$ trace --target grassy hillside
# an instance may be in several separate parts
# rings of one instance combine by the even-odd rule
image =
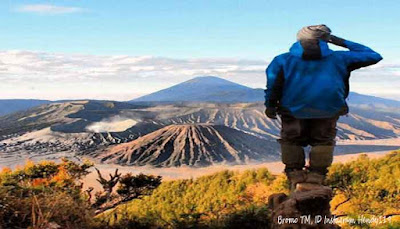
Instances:
[[[251,170],[242,173],[226,171],[192,180],[193,179],[164,182],[152,195],[139,200],[135,200],[114,210],[112,214],[107,214],[103,216],[107,221],[114,222],[122,228],[128,225],[134,221],[143,225],[156,225],[160,227],[180,228],[201,227],[224,228],[242,228],[249,224],[253,228],[268,228],[268,217],[269,213],[266,204],[269,195],[276,192],[287,192],[287,185],[285,176],[273,176],[265,169]],[[371,218],[384,217],[400,214],[400,150],[379,159],[369,159],[366,155],[362,155],[355,161],[347,163],[337,163],[332,166],[328,175],[328,183],[334,190],[335,195],[331,203],[333,213],[338,216],[338,221],[349,222],[343,228],[389,228],[389,219],[393,221],[399,220],[398,215],[373,225],[369,225],[357,222],[359,217]],[[391,228],[400,228],[400,224],[393,224]],[[350,223],[354,219],[356,223]]]
[[[157,225],[156,226],[177,228],[184,227],[204,227],[208,226],[217,227],[226,227],[230,228],[240,222],[240,225],[251,224],[255,229],[258,224],[261,228],[268,224],[268,212],[266,204],[268,197],[271,193],[278,192],[286,190],[284,177],[275,177],[270,174],[267,169],[259,169],[257,170],[251,170],[241,173],[229,171],[220,172],[213,175],[201,177],[195,180],[191,179],[165,182],[148,197],[139,200],[135,200],[123,206],[121,206],[116,210],[119,222],[124,221],[128,221],[132,217],[136,218],[141,223]],[[111,221],[114,221],[114,214],[110,214],[104,217],[109,217]]]
[[[337,215],[345,215],[357,218],[361,216],[370,217],[383,217],[394,216],[391,220],[399,219],[400,211],[400,151],[395,151],[384,157],[379,159],[369,159],[366,155],[362,155],[355,161],[344,164],[340,163],[334,164],[330,169],[328,178],[328,182],[335,192],[335,196],[331,203],[333,212]],[[359,225],[363,228],[368,228],[367,225]],[[399,224],[396,228],[400,228]]]

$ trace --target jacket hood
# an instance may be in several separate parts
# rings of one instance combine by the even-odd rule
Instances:
[[[291,47],[289,51],[291,55],[300,57],[304,57],[305,50],[302,45],[300,41],[296,41]],[[322,58],[331,54],[332,54],[333,50],[329,49],[327,42],[321,40],[320,39],[318,43],[320,52],[320,57]],[[317,59],[319,59],[318,57]]]

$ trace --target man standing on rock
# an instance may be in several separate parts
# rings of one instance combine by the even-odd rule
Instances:
[[[282,125],[280,142],[282,159],[285,166],[285,172],[291,185],[291,190],[300,189],[302,184],[322,185],[327,173],[327,168],[332,164],[336,133],[336,124],[340,115],[348,114],[348,107],[346,101],[349,91],[349,79],[351,71],[377,63],[382,59],[380,55],[366,46],[331,35],[331,31],[326,25],[316,25],[302,28],[297,34],[297,42],[293,44],[288,52],[275,57],[266,70],[267,78],[267,87],[265,94],[266,115],[272,119],[277,119],[277,114],[281,117]],[[309,166],[305,169],[305,156],[303,147],[311,145]],[[327,42],[336,45],[349,49],[349,51],[334,51],[329,48]],[[306,185],[302,187],[311,187]]]

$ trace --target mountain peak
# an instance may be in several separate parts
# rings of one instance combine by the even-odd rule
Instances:
[[[185,84],[201,84],[220,85],[234,85],[238,86],[245,87],[245,86],[238,84],[222,78],[215,76],[198,76],[182,83]]]
[[[199,76],[195,77],[187,81],[199,81],[197,80],[204,81],[222,81],[231,83],[233,82],[229,81],[217,76]]]
[[[210,80],[214,79],[218,80],[222,80],[223,79],[217,76],[197,76],[191,79],[192,80],[205,80],[210,79]]]
[[[260,98],[263,98],[261,94],[254,91],[254,89],[235,83],[225,79],[214,76],[199,76],[171,87],[133,100],[133,102],[179,102],[183,101],[200,102],[229,102],[242,101],[244,97],[251,95],[249,101],[256,101]],[[257,97],[253,95],[257,93]]]

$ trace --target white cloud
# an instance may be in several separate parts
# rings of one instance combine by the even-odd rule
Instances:
[[[161,89],[165,88],[200,75],[214,75],[255,88],[264,88],[266,83],[265,70],[269,61],[227,58],[180,59],[149,56],[129,56],[125,55],[107,56],[71,54],[24,51],[14,50],[12,51],[0,51],[0,98],[45,98],[49,99],[88,98],[126,100]],[[351,79],[352,89],[361,93],[378,95],[390,91],[390,97],[400,99],[400,92],[395,93],[400,82],[400,62],[387,62],[354,72]]]
[[[177,78],[185,78],[200,75],[220,75],[226,77],[234,77],[239,73],[243,76],[258,72],[260,77],[263,77],[263,73],[267,63],[261,60],[217,59],[179,59],[145,56],[133,57],[135,56],[110,56],[78,55],[23,51],[17,51],[4,51],[0,52],[0,78],[5,81],[39,80],[70,81],[70,79],[78,77],[82,80],[93,80],[122,79],[127,78],[134,79],[145,78],[173,80]]]
[[[28,5],[23,5],[18,7],[17,10],[19,12],[29,12],[43,14],[61,14],[74,13],[79,12],[83,10],[82,8],[74,7],[60,6],[49,4],[26,4]]]

